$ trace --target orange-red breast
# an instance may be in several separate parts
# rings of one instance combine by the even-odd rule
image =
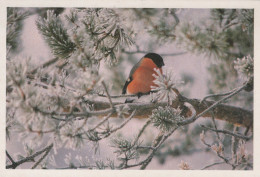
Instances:
[[[134,66],[130,72],[128,79],[126,81],[122,91],[122,94],[135,94],[139,97],[144,94],[151,92],[151,86],[156,86],[154,82],[153,82],[155,78],[154,78],[153,74],[157,74],[154,69],[159,69],[162,74],[162,66],[164,66],[163,58],[159,55],[155,53],[148,53],[135,65]]]

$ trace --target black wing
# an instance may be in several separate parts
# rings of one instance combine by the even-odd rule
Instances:
[[[126,81],[122,91],[122,94],[126,94],[127,87],[130,82],[132,81],[132,77],[131,77],[126,80],[128,81]]]

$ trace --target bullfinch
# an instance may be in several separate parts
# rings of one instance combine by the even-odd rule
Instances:
[[[154,78],[153,74],[157,75],[157,74],[154,69],[159,69],[162,74],[162,66],[164,66],[164,62],[162,57],[159,55],[155,53],[148,53],[136,64],[134,66],[131,70],[128,78],[126,81],[122,91],[122,94],[133,94],[138,96],[139,97],[143,95],[147,94],[151,92],[151,86],[155,86],[157,85],[153,82],[155,78]]]

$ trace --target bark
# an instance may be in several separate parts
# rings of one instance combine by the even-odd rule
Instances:
[[[218,104],[215,108],[208,112],[202,115],[203,118],[210,118],[213,114],[215,119],[226,121],[230,123],[238,126],[242,126],[252,128],[253,122],[253,111],[251,111],[241,108],[224,104]],[[182,111],[182,115],[188,118],[191,116],[191,110],[183,104],[186,102],[190,103],[196,111],[197,115],[205,110],[215,102],[209,101],[203,101],[203,103],[197,99],[189,99],[179,95],[179,98],[175,100],[171,106],[175,108],[179,107]],[[127,103],[131,111],[136,110],[135,118],[148,118],[152,114],[152,110],[160,106],[164,107],[168,104],[165,102],[160,102],[154,103],[148,102],[150,103]],[[95,111],[111,108],[111,104],[109,102],[99,101],[90,101],[86,101],[93,106]],[[115,108],[120,106],[125,105],[125,103],[113,102]],[[111,117],[117,117],[115,110]],[[105,114],[99,116],[105,116]]]

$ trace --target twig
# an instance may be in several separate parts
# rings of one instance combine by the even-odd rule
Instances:
[[[248,84],[244,84],[244,85],[237,89],[236,91],[229,95],[216,102],[209,107],[205,110],[199,114],[190,118],[186,120],[179,124],[185,125],[193,122],[197,119],[202,116],[206,113],[211,110],[217,106],[221,103],[235,95],[244,89],[247,85]]]
[[[153,146],[148,149],[152,149],[152,151],[148,157],[142,161],[138,163],[130,165],[124,166],[125,169],[128,168],[134,167],[142,165],[143,167],[144,168],[140,167],[143,169],[147,168],[146,167],[151,161],[157,151],[168,137],[172,135],[175,131],[176,130],[178,129],[176,128],[172,130],[167,134],[162,136],[161,140],[154,148]]]
[[[140,169],[143,170],[146,168],[151,161],[155,154],[156,150],[154,149],[153,148],[152,152],[148,157],[145,162],[141,165]],[[162,139],[164,136],[164,132],[162,131],[161,130],[155,139],[154,139],[152,147],[156,147],[162,140]]]
[[[234,23],[230,23],[230,24],[223,27],[222,31],[223,31],[232,26],[235,25],[240,24],[237,22],[232,22]]]
[[[218,130],[217,127],[215,120],[214,112],[212,111],[210,111],[213,124],[213,125],[215,129],[216,130]],[[220,141],[220,137],[218,132],[216,131],[215,130],[218,140]],[[207,104],[206,102],[205,104]]]
[[[137,97],[137,95],[113,95],[115,96],[110,95],[110,98],[118,98],[131,97]],[[101,97],[108,97],[106,95],[100,94],[95,94]]]
[[[202,128],[216,132],[217,132],[230,135],[237,138],[242,139],[247,141],[251,139],[251,137],[243,136],[245,135],[236,134],[227,130],[219,130],[213,129],[209,127],[202,125],[200,125]]]
[[[223,156],[217,151],[215,151],[218,157],[224,160],[224,162],[232,166],[233,168],[234,165],[228,161],[230,161],[230,159],[226,158]],[[212,150],[212,146],[211,145],[206,143],[204,139],[203,141],[201,142]]]
[[[94,127],[87,131],[92,131],[99,127],[100,126],[109,119],[112,114],[113,113],[109,113],[107,116]]]
[[[166,54],[168,53],[162,54],[159,55],[163,56],[175,56],[187,54],[187,52],[179,52],[175,53],[170,53]]]
[[[109,108],[107,109],[96,111],[92,111],[76,112],[67,113],[65,112],[57,112],[53,111],[39,110],[39,109],[37,110],[38,112],[43,114],[46,115],[51,115],[66,116],[83,117],[97,116],[111,113],[114,113],[115,109],[113,108]]]
[[[225,96],[230,94],[237,90],[239,88],[236,88],[230,91],[225,93],[221,93],[208,95],[202,99],[201,103],[202,101],[202,103],[207,99],[211,97]]]
[[[245,137],[247,135],[249,130],[250,130],[250,126],[249,126],[247,127],[246,128],[246,129],[244,133]],[[251,126],[252,126],[252,125],[251,124]]]
[[[106,93],[111,106],[112,109],[114,106],[112,102],[111,98],[106,86],[104,81],[102,81],[102,84],[104,88]]]
[[[171,13],[174,18],[176,23],[175,24],[173,28],[175,29],[173,30],[175,30],[180,21],[179,20],[179,19],[174,10],[172,11],[170,11],[170,15]]]
[[[6,149],[6,154],[9,159],[13,165],[15,162],[10,155]]]
[[[206,166],[201,169],[202,170],[204,170],[213,166],[226,163],[227,162],[221,161],[223,162],[216,162],[212,164]]]
[[[233,164],[237,164],[237,159],[238,161],[237,156],[237,148],[238,148],[237,146],[239,141],[237,140],[239,139],[234,136],[232,136],[231,151]],[[233,127],[233,131],[234,135],[238,130],[238,127],[236,126]],[[232,170],[236,170],[234,169],[238,166],[234,165],[233,165]]]
[[[72,166],[60,168],[56,168],[59,169],[94,169],[98,167],[94,165],[83,165],[81,166]],[[105,167],[107,167],[106,165]]]
[[[152,120],[148,120],[144,125],[140,131],[139,132],[136,138],[133,143],[133,147],[135,145],[143,133],[144,131],[150,123],[151,121]]]
[[[18,166],[26,162],[34,160],[34,158],[38,156],[44,152],[48,150],[48,149],[53,147],[53,142],[52,144],[48,146],[42,150],[39,151],[30,156],[27,157],[23,159],[11,164],[12,165],[7,165],[6,168],[7,169],[13,168],[14,169]]]
[[[50,146],[49,146],[46,151],[44,155],[33,165],[32,169],[35,169],[41,162],[48,154],[51,150],[53,146],[54,145]]]
[[[135,54],[139,53],[146,54],[150,52],[148,51],[138,50],[132,51],[128,51],[122,50],[123,53],[130,54]],[[188,52],[177,52],[175,53],[165,53],[159,54],[162,56],[176,56],[185,54]]]
[[[215,120],[214,115],[214,114],[211,110],[212,114],[211,112],[212,116],[212,120],[215,130],[218,130]],[[216,131],[216,134],[219,141],[220,141],[220,138],[219,133],[220,132]]]
[[[147,149],[154,150],[155,148],[151,146],[137,146],[136,149]]]
[[[153,22],[148,16],[141,13],[140,12],[139,10],[135,9],[133,9],[133,10],[139,18],[144,18],[153,28],[157,33],[157,34],[165,36],[169,38],[173,38],[174,41],[176,37],[176,35],[174,34],[170,34],[168,33],[164,30],[160,30],[157,25],[156,26]]]
[[[134,110],[131,115],[127,118],[128,119],[121,124],[121,125],[115,128],[110,131],[109,132],[108,134],[103,137],[104,138],[108,137],[109,136],[113,133],[122,128],[131,120],[132,120],[132,119],[134,116],[136,112],[136,110]]]
[[[44,63],[40,66],[37,67],[27,74],[35,74],[39,68],[44,68],[49,66],[57,62],[59,59],[60,58],[56,57],[52,59],[51,59]]]
[[[53,85],[49,85],[42,82],[41,83],[33,81],[34,80],[30,80],[29,82],[35,84],[35,86],[39,86],[46,89],[59,87],[63,89],[65,89],[72,92],[79,94],[80,94],[80,92],[72,88],[68,87],[69,86],[64,87],[64,85],[60,84]]]
[[[178,128],[176,128],[174,129],[167,134],[165,136],[164,134],[161,140],[154,148],[154,149],[148,157],[144,162],[144,165],[143,163],[141,169],[145,169],[147,166],[151,161],[157,150],[159,149],[166,139],[168,139],[168,137],[172,135]]]

